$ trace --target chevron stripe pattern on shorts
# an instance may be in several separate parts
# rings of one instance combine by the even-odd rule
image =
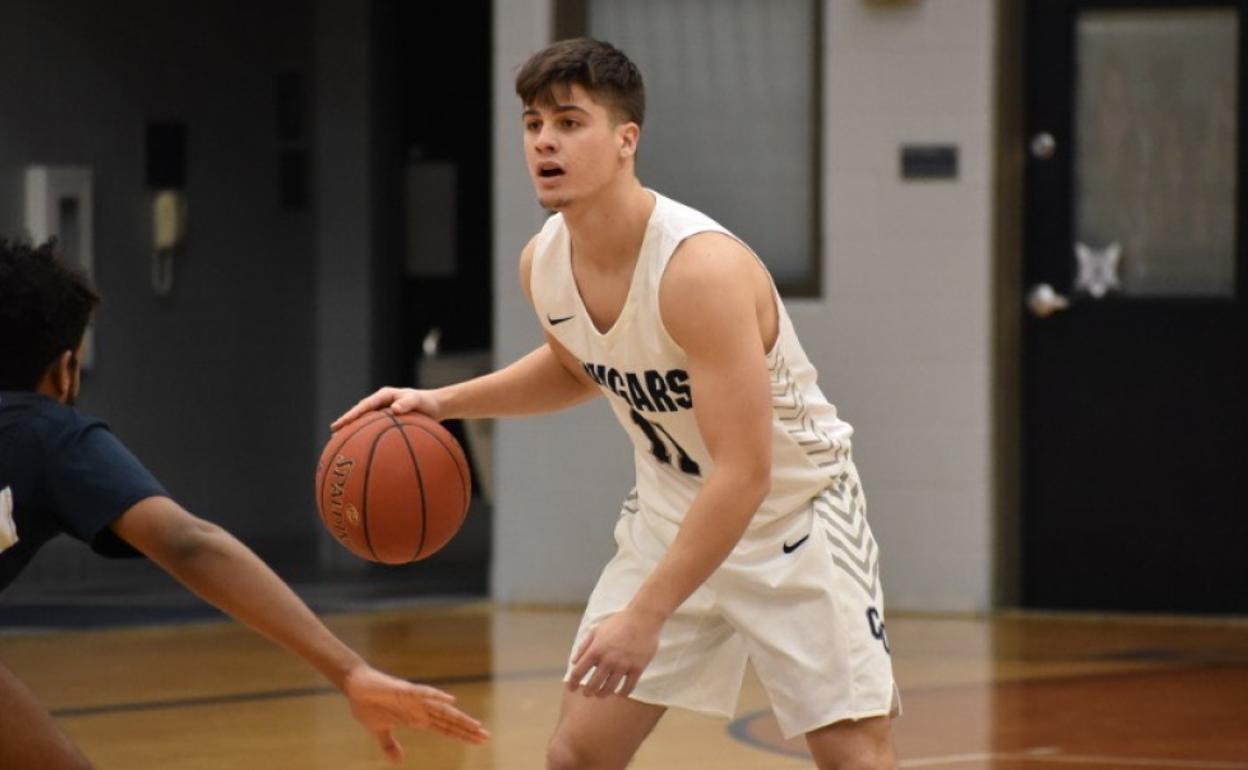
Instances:
[[[870,598],[878,602],[880,598],[879,563],[878,548],[866,520],[866,509],[865,498],[857,479],[844,474],[814,501],[814,509],[817,515],[829,524],[830,543],[829,547],[833,561],[860,585]]]

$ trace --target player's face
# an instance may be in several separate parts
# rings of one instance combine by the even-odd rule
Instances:
[[[526,105],[523,115],[525,157],[539,202],[545,209],[557,211],[606,187],[627,168],[635,150],[638,129],[635,123],[617,123],[607,108],[595,102],[581,86],[574,85],[564,88],[556,88],[551,103]]]

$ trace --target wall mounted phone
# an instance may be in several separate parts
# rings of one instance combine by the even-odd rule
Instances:
[[[153,289],[158,296],[166,296],[172,292],[174,275],[173,258],[185,235],[187,220],[187,205],[185,197],[181,192],[174,190],[160,190],[155,195],[153,201],[153,240],[154,254],[152,279]]]

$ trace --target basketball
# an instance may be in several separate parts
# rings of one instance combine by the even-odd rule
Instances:
[[[426,558],[443,548],[462,526],[470,502],[470,476],[466,457],[459,443],[442,425],[426,416],[414,413],[395,415],[383,410],[365,414],[333,433],[322,453],[316,471],[316,502],[323,524],[338,542],[360,558],[387,564],[402,564]]]

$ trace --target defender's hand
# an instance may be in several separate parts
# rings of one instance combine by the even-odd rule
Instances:
[[[641,674],[657,652],[662,621],[627,609],[610,617],[588,632],[572,661],[573,667],[568,683],[569,689],[576,691],[579,687],[586,696],[606,697],[612,695],[627,696],[632,692]],[[591,670],[595,671],[592,679],[582,688],[580,684]]]
[[[393,414],[403,414],[409,412],[419,412],[436,420],[440,419],[439,404],[432,391],[406,388],[384,387],[360,401],[331,424],[331,430],[335,431],[367,412],[388,408]]]
[[[394,727],[403,726],[431,731],[474,745],[483,744],[490,735],[477,720],[462,712],[454,706],[454,696],[435,688],[415,684],[390,676],[368,666],[361,666],[348,674],[344,684],[344,693],[349,701],[352,714],[361,725],[375,736],[389,760],[396,765],[403,760],[403,749],[392,733]]]

